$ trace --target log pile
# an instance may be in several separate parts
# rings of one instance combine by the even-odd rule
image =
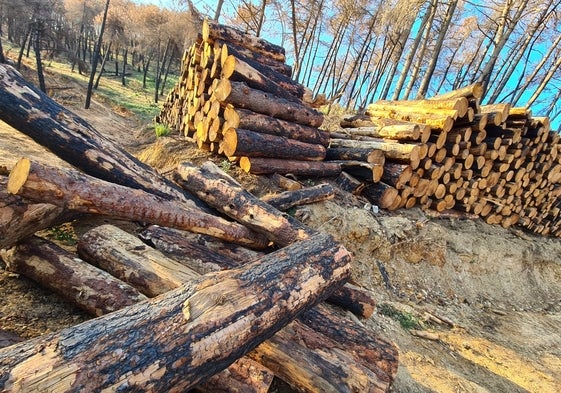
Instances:
[[[272,44],[264,40],[229,27],[205,20],[197,41],[184,53],[180,79],[168,95],[157,120],[193,139],[199,148],[208,150],[238,162],[243,169],[251,173],[262,174],[275,172],[327,176],[340,173],[340,166],[323,162],[329,141],[329,133],[317,128],[323,123],[323,115],[312,107],[309,91],[302,85],[290,78],[291,67],[285,64],[284,48]]]
[[[4,392],[27,391],[97,391],[102,390],[175,391],[189,390],[267,392],[273,376],[283,379],[299,391],[366,392],[387,392],[397,373],[397,349],[322,303],[341,304],[361,316],[371,316],[374,305],[366,292],[346,283],[350,276],[350,253],[330,236],[312,230],[247,192],[234,180],[210,163],[199,169],[185,162],[176,170],[176,183],[165,179],[152,170],[138,174],[133,171],[143,165],[25,81],[10,66],[0,65],[0,102],[5,99],[0,118],[42,142],[51,130],[40,126],[49,123],[57,130],[56,152],[63,160],[80,137],[88,147],[84,155],[98,158],[81,165],[83,169],[53,168],[23,157],[10,171],[8,179],[0,175],[0,233],[11,233],[2,240],[2,258],[10,271],[30,277],[98,317],[76,326],[0,349],[0,389]],[[39,230],[84,214],[96,214],[149,224],[139,238],[109,225],[93,229],[79,240],[78,256],[33,235],[33,225]],[[295,195],[313,201],[331,197],[333,190],[329,185],[268,199],[281,208],[293,205]],[[10,110],[10,104],[17,108],[51,108],[47,111],[36,110],[31,118],[26,111]],[[22,222],[12,234],[9,226]]]
[[[480,105],[481,85],[475,84],[465,88],[426,100],[400,101],[379,101],[369,105],[365,114],[346,118],[341,123],[341,130],[333,133],[327,157],[345,157],[359,154],[366,163],[373,153],[383,151],[386,160],[381,182],[363,185],[363,194],[382,207],[390,210],[417,205],[440,212],[452,208],[480,216],[488,223],[509,227],[517,223],[537,233],[561,236],[561,223],[559,219],[561,188],[561,161],[558,154],[559,133],[552,131],[547,118],[533,117],[530,111],[524,108],[513,108],[508,104]]]

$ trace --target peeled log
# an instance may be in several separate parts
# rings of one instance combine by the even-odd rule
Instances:
[[[40,230],[64,223],[76,217],[76,214],[66,211],[62,208],[49,203],[36,203],[14,195],[8,194],[6,189],[8,181],[7,177],[0,175],[0,249],[8,248],[14,245],[20,240],[25,238]]]
[[[21,274],[46,287],[92,314],[98,316],[112,312],[137,303],[147,298],[139,292],[127,284],[115,278],[108,273],[77,258],[72,254],[49,241],[36,237],[32,237],[5,252],[3,258],[9,271]]]
[[[319,144],[326,147],[329,145],[329,132],[319,129],[315,127],[311,127],[292,122],[279,119],[251,111],[237,108],[235,110],[239,117],[239,123],[237,127],[261,133],[282,136],[303,142],[314,144]]]
[[[320,161],[325,158],[326,150],[324,146],[316,144],[306,143],[280,136],[259,133],[239,128],[231,128],[223,132],[223,138],[221,144],[224,154],[229,157],[236,156],[261,157],[288,157],[298,160],[307,160]]]
[[[320,301],[349,278],[351,255],[328,235],[321,234],[267,255],[242,269],[205,275],[194,285],[169,292],[148,302],[143,302],[53,334],[46,335],[0,350],[0,388],[7,393],[18,391],[45,391],[47,386],[53,390],[94,391],[109,389],[114,391],[129,390],[167,392],[170,386],[174,386],[176,391],[188,390],[202,380],[220,371],[270,337],[303,311]]]
[[[461,97],[470,98],[474,98],[478,99],[482,97],[483,93],[483,88],[481,83],[477,82],[472,84],[465,87],[442,94],[437,95],[428,99],[433,100],[443,100],[457,98]]]
[[[247,109],[270,116],[304,125],[315,127],[319,127],[323,122],[323,114],[305,105],[286,100],[256,89],[251,88],[242,82],[227,82],[231,85],[229,94],[225,94],[224,102],[232,104],[237,108]]]
[[[262,175],[263,174],[290,174],[298,176],[329,177],[333,177],[338,176],[341,172],[341,167],[339,163],[320,161],[303,161],[275,158],[245,157],[241,157],[239,165],[245,171],[254,174]]]
[[[131,188],[143,190],[169,200],[174,200],[189,206],[203,208],[200,202],[157,173],[155,169],[141,162],[106,138],[85,121],[60,105],[29,83],[10,65],[0,64],[0,119],[31,138],[77,168],[92,176]]]
[[[269,243],[264,237],[239,224],[227,221],[223,219],[161,198],[140,190],[135,190],[94,178],[74,170],[61,168],[55,168],[29,161],[23,157],[14,167],[9,177],[8,192],[20,195],[33,200],[47,202],[74,211],[99,214],[132,221],[139,221],[185,229],[218,237],[228,241],[257,248],[264,248]]]

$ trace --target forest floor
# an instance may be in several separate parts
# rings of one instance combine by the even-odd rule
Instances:
[[[558,392],[561,385],[561,240],[536,236],[516,228],[506,229],[454,216],[441,216],[418,209],[373,213],[365,201],[348,194],[337,194],[336,199],[299,208],[295,213],[306,225],[332,234],[353,253],[353,280],[371,292],[378,302],[377,310],[372,317],[359,321],[380,337],[398,344],[400,357],[398,373],[392,392]],[[277,191],[267,178],[243,174],[237,167],[218,157],[211,156],[178,137],[155,138],[152,125],[123,107],[95,97],[91,110],[82,110],[84,85],[50,74],[50,79],[66,87],[55,91],[54,97],[122,147],[164,172],[186,159],[197,164],[211,158],[258,196]],[[7,273],[0,263],[0,331],[12,332],[24,338],[30,338],[82,322],[90,317],[60,298],[23,277]],[[10,168],[22,155],[58,166],[65,163],[17,131],[0,122],[0,164]],[[73,239],[87,228],[104,221],[101,217],[98,221],[76,222],[42,233],[73,249]],[[326,179],[308,179],[308,183],[319,183]]]

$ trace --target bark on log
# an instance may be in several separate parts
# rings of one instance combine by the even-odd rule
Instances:
[[[368,185],[363,189],[362,194],[374,204],[386,209],[391,208],[399,198],[399,194],[398,190],[393,187],[382,182],[374,183]]]
[[[106,138],[85,121],[60,105],[29,83],[13,68],[5,64],[0,64],[0,119],[31,138],[39,144],[45,147],[64,160],[92,176],[118,184],[148,192],[169,200],[174,200],[189,206],[208,210],[205,206],[156,172],[153,168],[141,162]]]
[[[183,163],[178,166],[175,177],[178,184],[203,198],[209,204],[221,212],[262,234],[281,247],[309,237],[311,232],[289,216],[284,215],[266,203],[261,201],[247,191],[235,180],[223,172],[213,163],[208,161],[199,168],[189,163]]]
[[[371,370],[372,367],[356,361],[337,343],[316,332],[313,328],[301,323],[291,323],[270,339],[260,345],[247,355],[263,364],[300,392],[322,392],[329,393],[358,392],[379,393],[388,391],[391,382],[386,375],[379,376]],[[306,351],[301,349],[302,345],[313,349]],[[296,363],[293,354],[298,353],[298,360]]]
[[[362,326],[347,319],[341,317],[335,313],[330,311],[325,305],[319,305],[311,309],[307,310],[298,317],[299,320],[325,336],[329,337],[354,354],[357,361],[362,361],[364,364],[376,366],[381,372],[376,373],[381,379],[388,378],[385,382],[390,382],[394,380],[397,372],[398,364],[398,351],[395,345],[387,342],[376,337],[369,331]]]
[[[331,199],[334,197],[335,193],[334,189],[330,184],[324,183],[312,187],[308,187],[293,191],[286,191],[282,193],[261,198],[261,200],[281,211],[285,211],[295,206],[314,203]]]
[[[335,180],[335,182],[339,188],[354,195],[359,195],[362,191],[366,184],[362,182],[355,178],[351,175],[346,173],[347,172],[342,172]]]
[[[238,108],[247,109],[251,110],[255,112],[304,125],[315,127],[319,127],[323,122],[323,115],[319,112],[302,104],[300,104],[276,97],[256,89],[252,89],[242,82],[231,82],[223,80],[224,87],[223,102],[231,104]]]
[[[9,271],[23,275],[44,286],[97,317],[137,303],[147,298],[134,288],[110,275],[106,272],[78,259],[72,254],[51,242],[34,236],[13,248],[4,252],[3,258]]]
[[[285,157],[297,160],[307,160],[320,161],[325,158],[326,150],[324,146],[317,144],[306,143],[280,136],[259,133],[239,128],[231,128],[223,133],[223,138],[221,144],[224,154],[229,157],[234,156],[261,157],[278,158]]]
[[[344,160],[340,161],[333,161],[340,164],[342,170],[351,174],[352,175],[369,181],[376,182],[380,181],[384,172],[384,167],[382,163],[382,165],[359,161]]]
[[[353,313],[354,314],[363,318],[370,318],[376,307],[376,302],[370,295],[361,288],[347,282],[344,286],[334,292],[330,297],[325,300],[329,303],[334,304]]]
[[[262,236],[241,225],[223,219],[164,199],[152,194],[100,180],[71,169],[54,168],[32,162],[23,157],[16,165],[9,176],[8,192],[21,195],[30,199],[52,203],[70,210],[82,212],[100,214],[133,221],[140,221],[167,226],[175,227],[222,238],[224,240],[257,248],[265,248],[269,242]]]
[[[382,150],[388,160],[389,159],[403,161],[419,161],[419,146],[414,144],[409,144],[392,142],[383,139],[366,141],[359,141],[339,139],[331,139],[331,147],[352,148],[368,148]]]
[[[155,225],[151,225],[144,229],[139,236],[145,243],[153,247],[179,262],[184,263],[192,269],[202,273],[239,267],[243,264],[250,262],[264,255],[260,252],[222,241],[219,239],[204,235],[196,234],[189,232]]]
[[[280,97],[292,102],[301,103],[301,97],[295,96],[288,91],[279,86],[275,81],[268,78],[259,71],[244,61],[231,54],[230,53],[224,61],[222,65],[221,77],[234,81],[242,82],[248,85],[249,87],[270,93],[275,96]]]
[[[381,130],[379,132],[383,134],[391,134],[390,130],[395,128],[403,130],[406,127],[410,129],[413,133],[417,133],[416,129],[418,129],[419,139],[422,143],[426,143],[430,135],[431,128],[425,124],[421,124],[386,118],[377,118],[366,115],[354,115],[354,116],[343,118],[340,123],[341,127],[346,128],[351,128],[374,127]],[[397,139],[389,136],[382,136],[391,139]]]
[[[252,360],[247,357],[244,357],[239,359],[226,369],[210,377],[200,384],[194,387],[195,391],[203,393],[224,393],[229,392],[252,393],[267,393],[273,381],[274,375],[270,370],[257,362]]]
[[[330,139],[329,132],[319,129],[315,127],[311,127],[292,122],[279,119],[244,109],[235,109],[239,116],[239,123],[236,128],[240,128],[262,133],[280,136],[308,143],[321,145],[327,147]]]
[[[294,191],[303,188],[303,187],[302,183],[279,174],[275,173],[269,177],[277,186],[285,190],[290,191]]]
[[[77,216],[77,214],[66,211],[62,208],[48,203],[36,203],[14,195],[7,193],[7,189],[8,178],[4,176],[0,175],[0,249],[8,248],[14,245],[19,241],[31,235],[40,230],[55,226],[71,220]]]
[[[273,158],[245,157],[241,157],[239,165],[245,171],[254,174],[271,174],[276,173],[285,175],[290,174],[298,176],[329,177],[333,177],[338,176],[341,172],[341,168],[340,164],[336,163],[321,161],[303,161]]]
[[[408,140],[415,141],[420,139],[421,135],[421,128],[416,123],[411,126],[407,125],[400,125],[377,127],[345,128],[343,131],[351,136],[351,140],[353,136],[367,136],[397,140]]]
[[[207,42],[217,40],[221,40],[227,42],[231,42],[237,45],[251,50],[272,58],[280,62],[285,62],[286,60],[285,51],[283,47],[273,44],[268,41],[234,28],[216,23],[216,22],[205,19],[202,26],[202,39]]]
[[[149,302],[143,302],[54,334],[47,335],[0,350],[0,386],[5,392],[43,390],[47,387],[72,391],[116,390],[129,389],[159,392],[174,386],[174,391],[185,391],[202,380],[220,371],[267,339],[302,311],[314,305],[347,279],[350,273],[350,254],[327,235],[320,234],[308,240],[283,248],[256,261],[246,268],[203,276],[196,285],[169,292]],[[303,261],[294,265],[294,260]]]
[[[196,280],[200,275],[189,267],[168,258],[160,252],[143,244],[141,240],[112,225],[101,225],[90,230],[81,237],[77,245],[78,254],[84,260],[100,268],[137,289],[147,296],[154,297],[176,288],[185,283]]]
[[[363,148],[357,147],[353,148],[345,147],[331,147],[327,149],[326,154],[325,160],[329,160],[333,161],[338,160],[351,160],[362,161],[370,163],[375,163],[379,164],[383,166],[385,162],[385,157],[382,153],[380,158],[380,151],[375,149],[369,148]]]

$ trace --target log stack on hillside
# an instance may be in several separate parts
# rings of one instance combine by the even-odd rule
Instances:
[[[290,78],[291,67],[285,64],[284,48],[272,44],[264,40],[229,27],[205,20],[199,38],[184,54],[180,79],[168,96],[158,117],[159,121],[193,139],[199,147],[225,156],[238,162],[244,170],[256,174],[275,173],[288,173],[327,176],[338,174],[341,168],[336,164],[323,162],[329,141],[329,133],[317,128],[323,123],[323,115],[312,107],[309,90]]]
[[[347,300],[361,290],[349,285],[351,254],[328,234],[317,233],[248,193],[234,180],[209,163],[206,172],[186,163],[177,169],[179,184],[165,179],[94,130],[89,124],[59,105],[28,83],[10,66],[0,65],[0,118],[43,144],[52,142],[53,129],[57,136],[54,152],[62,158],[73,158],[78,138],[87,146],[84,156],[96,158],[80,164],[82,169],[56,168],[23,158],[10,170],[8,181],[0,175],[0,211],[5,213],[0,221],[0,233],[8,233],[10,223],[23,221],[17,232],[2,241],[2,257],[8,269],[37,281],[99,318],[69,328],[0,349],[0,389],[4,392],[29,391],[185,391],[189,390],[267,392],[273,375],[284,380],[300,391],[387,392],[397,372],[397,350],[356,323],[343,318],[320,302]],[[93,229],[80,240],[79,257],[43,239],[33,237],[32,224],[39,230],[86,213],[165,226],[147,228],[141,238],[168,250],[175,261],[130,234],[109,226]],[[198,249],[203,255],[179,254],[171,233],[184,239],[179,251]],[[358,296],[353,306],[371,306]],[[187,236],[177,228],[194,232]],[[31,118],[26,108],[35,108]],[[284,198],[274,203],[286,204]],[[363,308],[361,314],[373,313]],[[186,184],[194,194],[185,191]]]
[[[558,217],[561,192],[561,162],[558,155],[559,134],[551,130],[548,118],[532,117],[531,112],[523,108],[513,108],[508,104],[480,105],[481,85],[474,85],[426,100],[396,101],[379,101],[368,106],[365,114],[344,119],[341,123],[341,130],[332,133],[331,145],[327,152],[328,159],[336,154],[340,156],[350,156],[360,151],[364,158],[382,150],[386,161],[381,182],[363,185],[363,193],[380,206],[391,210],[418,205],[441,212],[452,208],[481,216],[488,223],[509,227],[517,223],[537,233],[561,236],[561,225]]]

